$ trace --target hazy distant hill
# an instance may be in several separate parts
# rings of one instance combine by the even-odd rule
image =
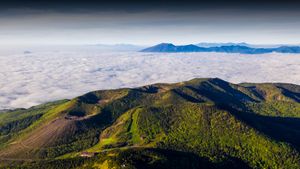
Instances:
[[[214,47],[229,46],[244,46],[254,48],[275,48],[283,46],[298,46],[300,45],[290,44],[291,45],[283,44],[251,44],[243,42],[239,43],[227,42],[229,43],[214,43],[202,42],[194,45],[201,47],[206,47],[206,48],[210,47]]]
[[[214,52],[231,53],[252,54],[261,54],[274,52],[281,53],[300,53],[300,47],[296,46],[283,46],[276,48],[253,48],[245,46],[235,45],[227,46],[207,47],[207,48],[194,45],[188,45],[176,46],[172,44],[168,43],[162,43],[157,45],[141,50],[141,52]]]
[[[144,46],[141,46],[129,44],[116,44],[112,45],[102,44],[98,44],[94,45],[91,45],[98,48],[99,49],[111,51],[138,51],[144,48]]]
[[[214,47],[229,46],[243,46],[252,47],[252,45],[247,43],[242,42],[240,43],[234,43],[230,42],[226,43],[212,43],[202,42],[194,45],[196,45],[196,46],[208,48],[209,47]]]
[[[0,165],[4,168],[13,168],[17,167],[24,168],[153,168],[231,168],[265,168],[300,169],[300,86],[289,84],[273,84],[269,83],[261,84],[232,84],[220,79],[195,79],[184,82],[172,84],[155,84],[133,89],[102,90],[91,92],[71,100],[63,100],[29,108],[6,112],[0,114]]]

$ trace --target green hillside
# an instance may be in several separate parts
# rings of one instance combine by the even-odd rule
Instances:
[[[195,79],[181,83],[169,84],[157,84],[131,89],[104,90],[91,92],[71,100],[64,100],[45,104],[27,109],[21,109],[0,113],[0,167],[5,168],[128,168],[228,168],[249,168],[300,169],[300,86],[289,84],[252,84],[248,83],[234,84],[216,78],[214,79]],[[92,157],[82,157],[84,155]]]

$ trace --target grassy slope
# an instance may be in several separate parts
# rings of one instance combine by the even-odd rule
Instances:
[[[55,108],[51,107],[40,113],[34,110],[32,115],[42,114],[33,122],[29,122],[16,132],[19,135],[10,137],[1,143],[0,158],[25,158],[21,155],[27,154],[28,159],[37,158],[49,159],[45,162],[50,167],[61,163],[65,163],[83,166],[95,165],[95,167],[112,165],[117,168],[124,163],[132,168],[142,165],[150,167],[169,165],[176,163],[171,157],[181,158],[192,157],[198,160],[176,166],[184,168],[189,165],[223,168],[230,166],[258,168],[299,168],[300,126],[299,120],[300,112],[300,87],[295,85],[281,84],[246,84],[234,85],[218,79],[195,79],[187,82],[174,84],[157,84],[134,89],[127,89],[100,91],[92,92],[67,102],[57,104]],[[12,112],[2,115],[3,119],[11,119],[8,123],[21,121],[27,118],[26,112],[32,112],[27,109],[20,113]],[[104,161],[96,158],[84,159],[76,157],[80,151],[98,152]],[[16,142],[28,145],[36,145],[35,150],[29,148],[21,149],[11,142]],[[134,157],[130,153],[137,152],[146,147],[152,155],[140,153]],[[66,116],[76,117],[76,119],[66,120]],[[1,120],[0,125],[0,132],[5,125]],[[3,152],[13,152],[8,156],[3,154]],[[50,138],[48,133],[43,137],[44,132],[52,133]],[[15,114],[21,118],[11,118]],[[113,156],[106,154],[113,151]],[[127,162],[119,162],[127,158]],[[52,161],[53,157],[60,159]],[[6,137],[5,133],[0,137]],[[30,163],[26,166],[34,165]],[[123,155],[127,153],[128,157]]]

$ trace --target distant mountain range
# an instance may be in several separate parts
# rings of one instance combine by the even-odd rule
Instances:
[[[253,47],[253,46],[252,44],[244,43],[246,42],[236,43],[229,42],[225,43],[214,43],[202,42],[194,45],[201,47],[206,47],[206,48],[210,47],[214,47],[229,46],[238,46],[236,45],[241,46]]]
[[[207,47],[205,48],[212,47],[230,46],[245,46],[253,48],[275,48],[283,46],[300,46],[297,44],[292,44],[294,45],[288,44],[251,44],[243,42],[237,43],[230,42],[224,43],[212,43],[206,42],[202,42],[194,45],[201,47]]]
[[[279,53],[300,53],[300,47],[298,46],[283,46],[272,48],[254,48],[246,46],[240,45],[219,46],[213,47],[200,47],[196,45],[191,44],[189,45],[185,45],[177,46],[173,44],[169,43],[162,43],[157,45],[141,50],[141,52],[210,52],[231,53],[252,54],[260,54],[276,52]]]

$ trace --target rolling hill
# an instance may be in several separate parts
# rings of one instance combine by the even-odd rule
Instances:
[[[170,84],[156,84],[135,88],[130,88],[94,91],[70,100],[62,100],[41,105],[26,109],[13,110],[0,113],[0,168],[123,168],[229,168],[265,168],[296,169],[300,168],[300,86],[289,84],[272,83],[256,84],[247,83],[233,84],[217,78],[210,79],[195,79],[185,82]]]
[[[174,52],[212,52],[231,53],[252,54],[262,54],[275,52],[280,53],[300,53],[300,47],[296,46],[282,46],[275,48],[252,48],[247,46],[237,45],[222,46],[206,47],[200,47],[192,44],[188,45],[175,46],[175,45],[168,43],[162,43],[157,45],[141,50],[141,52]]]

